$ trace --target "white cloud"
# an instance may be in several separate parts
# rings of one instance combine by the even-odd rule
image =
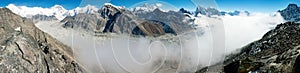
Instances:
[[[74,52],[75,59],[87,69],[92,72],[113,72],[122,73],[127,71],[132,72],[140,73],[142,72],[146,73],[150,72],[157,71],[165,73],[183,72],[193,72],[202,67],[209,65],[211,58],[212,49],[211,42],[211,35],[208,34],[202,35],[206,37],[194,37],[196,36],[200,36],[199,33],[190,33],[185,36],[179,36],[172,39],[166,40],[157,40],[149,38],[130,38],[126,35],[117,35],[110,37],[98,37],[76,31],[76,29],[73,33],[71,29],[67,29],[60,27],[59,21],[53,22],[42,21],[36,24],[36,26],[45,32],[49,34],[65,44],[72,47]]]
[[[231,16],[227,15],[223,17],[220,17],[223,19],[225,31],[226,39],[226,47],[228,51],[229,52],[242,47],[254,41],[259,39],[267,32],[276,26],[276,25],[284,22],[284,20],[279,13],[276,13],[275,15],[259,13],[253,13],[249,15],[251,16],[246,16],[242,15],[238,16]]]
[[[218,23],[224,25],[223,27],[225,32],[225,47],[227,51],[227,53],[229,53],[250,43],[254,41],[258,40],[267,32],[273,28],[278,24],[285,22],[285,21],[280,14],[280,13],[269,14],[261,13],[250,13],[249,17],[247,14],[243,13],[242,13],[237,16],[232,16],[228,15],[222,16],[216,16],[212,18],[204,16],[205,15],[199,15],[199,17],[195,17],[195,24],[197,24],[199,28],[210,29],[214,28],[214,24],[211,24],[214,22],[219,20],[217,19],[221,19],[223,23]]]

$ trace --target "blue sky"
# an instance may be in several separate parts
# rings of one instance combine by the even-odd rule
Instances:
[[[185,8],[189,10],[195,10],[196,6],[195,3],[204,6],[216,7],[221,10],[228,11],[241,10],[245,10],[253,12],[274,12],[280,9],[282,9],[286,7],[289,3],[295,3],[299,5],[300,4],[300,0],[214,0],[216,1],[210,0],[160,0],[160,1],[174,6],[177,8]],[[103,3],[108,2],[110,2],[115,5],[121,6],[130,7],[133,5],[141,2],[150,1],[154,2],[159,0],[83,0],[84,1],[80,0],[0,0],[0,7],[4,7],[11,3],[16,5],[20,5],[34,7],[32,6],[45,7],[50,7],[57,4],[60,5],[61,5],[67,9],[72,9],[78,6],[83,6],[87,4],[95,5],[99,7],[101,7]]]
[[[51,7],[55,5],[56,4],[58,4],[64,6],[64,7],[69,9],[74,8],[80,4],[81,0],[0,0],[0,7],[4,7],[8,5],[9,4],[14,4],[20,6],[20,5],[24,6],[35,7],[33,6],[44,7]]]
[[[290,3],[298,4],[299,7],[300,5],[300,0],[217,0],[218,5],[221,10],[228,10],[226,11],[231,10],[229,11],[236,10],[245,10],[255,12],[272,12],[286,8]]]

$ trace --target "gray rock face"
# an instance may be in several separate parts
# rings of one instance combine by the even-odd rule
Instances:
[[[63,28],[74,28],[80,30],[90,31],[101,32],[105,32],[124,33],[129,33],[134,26],[136,26],[136,24],[132,22],[127,22],[131,20],[132,20],[131,15],[128,13],[127,13],[125,9],[120,9],[115,7],[111,5],[105,5],[97,12],[99,13],[93,13],[87,14],[81,13],[74,16],[69,16],[67,17],[63,20],[60,22],[64,22]]]
[[[9,9],[5,8],[1,8],[0,11],[0,66],[0,72],[5,73],[12,73],[10,72],[17,73],[60,73],[69,72],[73,73],[80,72],[85,72],[85,69],[80,66],[76,61],[74,61],[72,54],[72,49],[67,46],[64,45],[55,39],[36,28],[31,20],[27,19],[25,19],[11,12]]]
[[[74,16],[70,16],[66,17],[66,18],[60,22],[64,22],[63,28],[64,26],[64,28],[68,28],[81,29],[87,31],[93,31],[97,29],[97,30],[101,30],[100,29],[101,24],[105,21],[98,15],[100,14],[85,14],[82,13],[78,14]]]
[[[122,14],[121,14],[115,19],[114,23],[111,23],[115,26],[114,27],[109,29],[109,30],[113,30],[113,32],[120,33],[131,33],[131,32],[134,28],[135,27],[139,24],[138,22],[140,21],[136,19],[133,14],[128,11],[124,11],[126,12],[122,12]]]
[[[105,5],[98,11],[101,15],[101,17],[105,18],[103,19],[107,19],[111,18],[117,14],[121,14],[119,13],[126,11],[126,9],[117,8],[111,5]]]
[[[300,21],[300,7],[299,7],[295,4],[289,4],[288,7],[283,10],[279,10],[278,12],[280,12],[280,13],[283,17],[285,20],[290,21],[296,21],[294,22]]]
[[[135,15],[131,12],[125,9],[116,8],[116,7],[109,5],[104,5],[99,12],[100,13],[102,18],[105,20],[106,20],[104,24],[101,24],[105,27],[104,28],[102,32],[106,32],[121,33],[125,33],[130,34],[134,28],[135,27],[139,24],[139,20],[135,18]]]
[[[225,66],[223,68],[219,68],[220,73],[221,72],[230,73],[244,73],[248,72],[269,73],[298,73],[300,68],[299,66],[300,42],[300,24],[295,23],[291,22],[287,22],[287,23],[280,24],[274,29],[266,33],[261,39],[250,44],[242,48],[240,52],[235,54],[228,55],[225,62],[224,63]]]

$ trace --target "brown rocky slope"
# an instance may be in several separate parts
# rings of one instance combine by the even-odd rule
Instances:
[[[13,72],[28,73],[62,73],[69,72],[73,73],[82,72],[86,72],[85,69],[80,66],[73,58],[72,54],[72,50],[70,47],[63,45],[63,44],[42,31],[35,27],[34,23],[30,20],[25,18],[23,18],[15,14],[8,9],[6,8],[1,8],[0,11],[0,66],[0,72],[5,73]]]

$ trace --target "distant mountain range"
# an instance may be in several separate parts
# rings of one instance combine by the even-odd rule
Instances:
[[[238,11],[230,12],[226,12],[222,11],[221,14],[222,15],[227,15],[227,14],[231,16],[238,16],[242,14],[243,15],[249,16],[250,14],[250,12],[246,11]]]
[[[15,13],[23,17],[31,18],[39,20],[47,20],[51,19],[58,20],[62,20],[66,17],[69,16],[73,16],[81,13],[88,14],[99,13],[99,11],[100,9],[94,6],[90,5],[88,5],[84,7],[78,7],[74,9],[68,10],[67,10],[63,7],[59,5],[54,5],[53,7],[47,8],[35,7],[17,6],[13,4],[9,4],[9,5],[5,7],[8,8],[14,12]],[[200,15],[198,14],[210,16],[214,15],[221,16],[225,15],[236,16],[241,14],[248,15],[248,17],[251,13],[247,11],[238,11],[228,12],[220,11],[214,8],[211,8],[197,7],[195,11],[188,11],[183,8],[182,7],[179,11],[183,13],[187,13],[196,16]],[[295,4],[289,4],[287,8],[277,11],[283,16],[285,20],[290,21],[300,21],[300,7],[299,7]],[[156,9],[157,9],[162,5],[156,4],[152,5],[146,4],[144,5],[139,7],[131,8],[128,11],[135,13],[141,14],[143,13],[152,12]],[[121,8],[125,9],[125,7],[117,6],[114,5],[109,3],[106,3],[106,5],[111,5],[117,8]],[[163,10],[162,10],[160,11],[167,12]]]
[[[98,8],[94,6],[88,5],[84,7],[78,7],[74,9],[70,10],[67,10],[63,7],[59,5],[54,5],[53,7],[49,8],[33,7],[20,6],[16,6],[13,4],[9,4],[9,5],[5,7],[8,8],[14,12],[15,13],[23,17],[31,18],[32,17],[36,15],[37,15],[54,16],[56,19],[61,20],[65,18],[67,16],[73,16],[80,13],[88,13],[86,14],[92,13],[96,13],[98,10]]]
[[[17,6],[13,4],[9,4],[9,5],[5,7],[8,8],[14,12],[15,13],[23,17],[32,18],[34,15],[35,17],[43,15],[50,17],[54,17],[59,20],[63,20],[65,17],[69,16],[73,16],[80,13],[90,14],[94,13],[98,13],[98,12],[100,9],[94,6],[90,5],[88,5],[84,7],[78,7],[74,9],[68,10],[63,7],[64,6],[56,5],[52,6],[54,7],[47,8],[35,7]],[[196,16],[199,14],[210,16],[213,15],[223,15],[227,14],[232,15],[237,15],[242,12],[241,11],[227,12],[222,11],[222,12],[214,8],[209,8],[199,7],[194,11],[189,11],[185,10],[191,14],[192,14]],[[133,8],[130,8],[129,11],[136,13],[142,13],[151,12],[155,10],[156,9],[161,7],[161,4],[145,4],[145,5]],[[125,10],[125,7],[120,6],[116,6],[112,4],[108,3],[104,4],[107,5],[111,5],[117,8],[124,8]],[[243,11],[246,12],[247,14],[251,14],[247,11]],[[169,11],[162,10],[160,11],[167,12]],[[180,9],[183,10],[184,10],[184,8]],[[36,14],[37,16],[35,16]]]
[[[102,8],[97,8],[94,6],[88,5],[84,7],[78,7],[71,10],[67,10],[60,5],[56,5],[50,8],[32,7],[20,6],[16,6],[10,3],[7,7],[15,13],[23,17],[30,18],[35,22],[41,21],[58,20],[64,23],[63,27],[68,28],[83,28],[79,30],[102,32],[128,33],[132,33],[131,30],[133,30],[137,24],[154,20],[154,21],[158,21],[167,24],[165,28],[170,27],[170,29],[164,29],[167,30],[173,30],[176,34],[181,33],[191,30],[198,27],[194,24],[195,18],[199,15],[211,16],[215,15],[220,16],[225,15],[229,15],[233,16],[238,15],[242,13],[251,14],[247,11],[243,12],[238,11],[232,12],[221,12],[214,8],[207,8],[199,7],[194,11],[188,11],[183,8],[177,11],[165,11],[158,8],[162,5],[158,4],[148,5],[146,4],[142,6],[129,9],[128,10],[124,7],[120,6],[116,6],[107,2]],[[145,30],[144,33],[148,33]]]
[[[80,13],[73,16],[68,16],[60,22],[64,23],[63,27],[68,28],[79,28],[79,30],[98,32],[103,32],[124,33],[135,34],[142,35],[140,34],[147,35],[160,35],[168,33],[177,34],[182,33],[186,31],[190,31],[193,27],[191,25],[187,25],[192,21],[181,22],[185,19],[186,15],[180,12],[171,11],[167,12],[161,11],[161,10],[157,8],[153,10],[149,11],[150,10],[140,10],[144,8],[133,9],[133,12],[132,10],[128,10],[123,7],[117,6],[115,6],[111,4],[105,4],[103,7],[98,10],[98,12],[89,14],[84,13]],[[150,26],[147,24],[157,24],[154,26]],[[149,29],[151,28],[162,28],[160,29]],[[144,24],[145,25],[140,25],[140,24]],[[160,17],[163,16],[165,17]]]

